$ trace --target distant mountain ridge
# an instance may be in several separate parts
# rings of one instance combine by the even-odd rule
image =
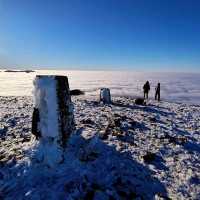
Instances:
[[[24,72],[29,73],[34,72],[36,71],[30,70],[6,70],[3,72]]]

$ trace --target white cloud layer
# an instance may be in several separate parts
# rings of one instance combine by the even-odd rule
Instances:
[[[73,89],[78,88],[86,91],[86,94],[93,95],[97,95],[99,92],[99,88],[103,87],[107,87],[111,89],[111,94],[114,96],[129,96],[133,97],[142,95],[142,88],[145,81],[149,79],[151,86],[150,97],[153,98],[154,97],[155,87],[158,81],[161,83],[161,98],[165,100],[181,102],[193,104],[199,104],[200,100],[200,74],[196,73],[149,73],[136,72],[104,71],[54,71],[40,70],[34,73],[22,73],[0,72],[0,96],[28,96],[32,95],[33,84],[33,80],[36,74],[51,74],[64,75],[68,76],[69,80],[70,88]]]

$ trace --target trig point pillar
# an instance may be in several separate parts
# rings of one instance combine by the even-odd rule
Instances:
[[[108,88],[101,88],[100,91],[100,103],[101,101],[105,104],[110,104],[111,102],[111,98],[110,89]]]
[[[68,79],[66,76],[57,76],[41,75],[37,75],[34,81],[34,108],[32,122],[32,132],[36,137],[39,141],[39,149],[41,149],[42,157],[46,160],[49,165],[56,163],[62,162],[63,156],[63,152],[66,146],[68,138],[74,129],[74,124],[73,105],[71,101]]]

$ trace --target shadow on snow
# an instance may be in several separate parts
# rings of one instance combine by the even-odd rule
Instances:
[[[89,138],[85,138],[83,134],[85,130],[80,128],[71,138],[65,154],[65,161],[53,169],[48,167],[43,164],[38,162],[34,155],[31,159],[29,165],[25,162],[14,166],[4,166],[3,170],[9,174],[9,177],[5,177],[4,182],[1,186],[1,196],[6,199],[59,199],[83,199],[87,200],[94,199],[100,200],[101,199],[110,200],[114,199],[118,200],[125,199],[133,199],[139,197],[143,199],[154,200],[156,194],[167,199],[167,192],[163,184],[159,180],[152,176],[152,171],[132,158],[131,154],[127,153],[122,153],[116,150],[115,146],[111,146],[102,141],[95,135]]]

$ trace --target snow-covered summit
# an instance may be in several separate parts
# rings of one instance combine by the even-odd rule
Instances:
[[[35,147],[38,143],[31,134],[31,119],[33,106],[31,97],[0,97],[0,188],[0,198],[5,199],[97,199],[200,199],[200,161],[200,107],[177,103],[149,101],[147,106],[136,106],[133,99],[129,98],[113,98],[113,104],[109,105],[99,104],[95,99],[85,98],[73,98],[75,109],[76,131],[70,138],[66,152],[64,162],[57,168],[50,168],[35,157]]]

